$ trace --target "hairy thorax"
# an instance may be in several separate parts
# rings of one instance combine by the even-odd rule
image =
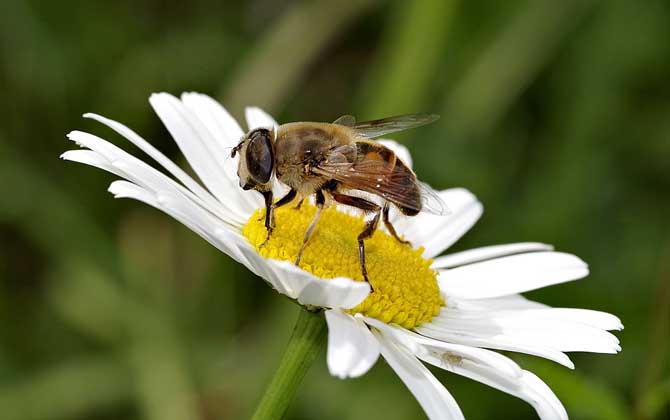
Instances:
[[[296,190],[304,196],[310,195],[321,188],[329,179],[311,172],[310,168],[317,166],[319,162],[323,161],[330,150],[336,147],[352,143],[355,138],[348,128],[330,124],[316,123],[300,123],[285,124],[279,127],[278,133],[275,143],[276,173],[278,180]]]

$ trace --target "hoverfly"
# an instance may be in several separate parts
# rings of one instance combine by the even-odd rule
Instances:
[[[303,199],[314,194],[317,211],[306,232],[295,263],[299,265],[302,254],[325,206],[333,202],[357,208],[371,215],[358,238],[359,259],[363,277],[369,283],[365,260],[365,240],[373,236],[381,217],[390,234],[403,243],[409,243],[399,237],[390,221],[389,214],[390,205],[394,205],[405,216],[414,216],[423,210],[436,214],[446,214],[446,206],[437,194],[426,185],[418,181],[414,172],[391,150],[372,139],[390,133],[426,125],[438,119],[438,115],[426,114],[411,114],[358,123],[352,115],[344,115],[332,123],[306,122],[287,123],[274,128],[259,128],[249,131],[231,153],[231,158],[239,153],[238,174],[240,187],[246,190],[254,189],[263,195],[266,207],[265,224],[267,235],[264,245],[271,237],[274,226],[273,210],[299,199],[299,205]],[[273,176],[291,189],[287,194],[274,203],[272,190]],[[358,190],[381,198],[381,204],[355,194]]]

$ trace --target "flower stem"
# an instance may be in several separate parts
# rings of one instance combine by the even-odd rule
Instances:
[[[289,342],[280,362],[279,366],[254,413],[253,420],[281,419],[291,402],[303,378],[324,345],[326,334],[326,324],[322,313],[314,313],[302,307],[300,311]]]

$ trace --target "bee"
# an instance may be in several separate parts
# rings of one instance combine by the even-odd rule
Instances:
[[[273,210],[299,199],[298,208],[305,198],[315,195],[316,213],[306,231],[295,262],[298,266],[302,254],[316,226],[323,208],[333,202],[359,209],[368,215],[364,229],[358,236],[358,248],[361,271],[364,279],[369,283],[365,259],[365,240],[373,236],[381,218],[389,233],[401,243],[410,244],[399,236],[390,221],[389,212],[391,204],[406,216],[414,216],[423,210],[440,215],[446,214],[446,206],[437,194],[425,184],[418,181],[414,172],[390,149],[372,139],[391,133],[418,127],[434,122],[440,117],[430,114],[411,114],[358,123],[352,115],[344,115],[332,123],[308,122],[293,122],[269,128],[256,128],[247,133],[232,150],[231,157],[240,156],[237,171],[240,187],[245,190],[255,190],[263,195],[266,209],[265,220],[267,236],[261,247],[270,239],[275,225]],[[273,177],[290,188],[287,194],[273,203]],[[381,200],[373,200],[370,194]]]

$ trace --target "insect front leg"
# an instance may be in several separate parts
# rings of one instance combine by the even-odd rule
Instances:
[[[382,214],[383,216],[383,222],[389,232],[395,239],[401,243],[409,245],[411,248],[411,244],[410,242],[399,237],[389,218],[389,206],[387,202],[383,208]]]
[[[262,196],[263,194],[266,209],[265,218],[265,226],[267,231],[267,235],[265,240],[261,243],[260,248],[264,247],[269,240],[272,234],[274,227],[274,223],[273,202],[273,194],[271,190],[269,191],[261,192]]]
[[[323,207],[325,203],[325,197],[322,191],[320,190],[316,192],[316,197],[315,201],[316,203],[317,209],[316,213],[311,222],[305,234],[303,241],[296,258],[295,265],[299,266],[302,254],[311,236],[320,217]]]
[[[367,213],[374,213],[374,217],[368,221],[366,223],[364,230],[359,234],[358,238],[359,259],[364,280],[369,283],[372,291],[374,291],[373,287],[369,280],[365,260],[365,240],[372,237],[377,228],[380,217],[381,207],[374,203],[362,198],[350,196],[342,194],[334,193],[332,198],[339,203],[361,209]]]

